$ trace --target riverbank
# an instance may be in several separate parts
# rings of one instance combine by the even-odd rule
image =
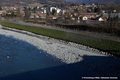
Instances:
[[[58,39],[64,40],[69,42],[73,42],[81,44],[87,46],[97,49],[99,49],[99,50],[107,52],[109,55],[109,53],[116,56],[120,56],[120,42],[110,40],[98,38],[91,37],[86,35],[81,35],[76,33],[61,31],[52,29],[48,29],[39,27],[28,26],[17,24],[12,23],[5,21],[1,21],[0,23],[4,26],[11,28],[15,28],[16,29],[28,31],[39,35],[42,35],[55,38]]]
[[[17,29],[6,28],[10,30],[6,30],[2,29],[0,31],[0,34],[7,36],[12,36],[14,38],[19,39],[23,41],[25,41],[31,44],[32,45],[36,46],[38,49],[42,49],[43,50],[49,54],[59,59],[63,62],[68,63],[74,63],[78,62],[82,60],[82,56],[87,55],[106,56],[103,54],[107,54],[106,53],[92,48],[78,44],[70,42],[66,42],[61,40],[54,39],[52,38],[39,35],[34,34],[26,31],[16,30]]]
[[[113,73],[114,71],[114,76],[118,76],[117,75],[119,72],[119,63],[120,59],[113,56],[107,54],[107,53],[100,51],[96,49],[91,48],[87,46],[82,45],[71,42],[67,42],[65,41],[52,38],[40,35],[35,34],[27,31],[19,30],[11,28],[0,26],[0,50],[1,54],[0,59],[2,62],[2,64],[0,60],[0,78],[1,80],[7,80],[6,78],[10,79],[9,76],[13,76],[16,78],[14,75],[20,75],[22,76],[18,78],[24,78],[24,80],[27,80],[27,78],[32,80],[37,77],[38,77],[37,80],[40,79],[44,79],[45,77],[45,80],[50,79],[48,75],[57,75],[57,76],[53,76],[53,79],[57,79],[56,78],[59,80],[58,77],[58,75],[63,77],[63,79],[67,77],[71,79],[78,79],[82,76],[88,74],[87,76],[92,76],[93,74],[97,76],[104,75],[104,76],[108,74],[105,73],[109,73],[109,75],[113,76],[112,72]],[[29,77],[23,77],[24,73],[26,73]],[[72,78],[70,78],[70,76],[71,74]],[[4,78],[2,79],[1,78],[2,76]],[[41,74],[39,73],[37,72],[41,72]],[[31,73],[34,72],[35,70],[35,73]],[[30,72],[31,76],[29,74]],[[13,79],[11,80],[16,80],[14,79]],[[48,71],[43,71],[46,70]],[[66,73],[65,75],[63,74]],[[112,70],[111,68],[112,66]]]

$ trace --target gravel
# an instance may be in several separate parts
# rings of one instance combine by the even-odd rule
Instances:
[[[85,46],[71,42],[67,42],[65,41],[59,40],[44,36],[40,35],[38,35],[25,31],[8,28],[6,29],[1,29],[4,27],[0,26],[0,35],[4,35],[5,36],[14,38],[20,40],[24,41],[36,47],[36,48],[41,50],[41,49],[48,54],[52,55],[52,56],[57,58],[61,60],[63,62],[68,64],[72,63],[76,63],[77,62],[82,61],[82,57],[87,55],[88,56],[109,56],[104,54],[107,54],[104,52],[98,51],[100,50],[95,49]],[[6,57],[9,58],[9,56]],[[4,46],[3,44],[2,46]],[[23,52],[24,54],[24,51]]]

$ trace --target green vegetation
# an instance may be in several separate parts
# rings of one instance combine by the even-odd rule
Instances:
[[[38,34],[51,37],[58,39],[60,39],[73,42],[88,46],[104,51],[105,51],[117,56],[120,56],[120,42],[117,42],[109,40],[94,38],[86,36],[85,36],[78,34],[67,32],[57,30],[49,29],[41,28],[39,27],[27,26],[16,24],[5,21],[0,21],[0,24],[4,26],[17,29],[22,30],[23,30],[35,33],[36,34]]]

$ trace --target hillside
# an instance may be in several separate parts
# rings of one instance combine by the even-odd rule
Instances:
[[[67,2],[82,3],[89,4],[94,3],[107,4],[120,4],[120,0],[67,0]]]
[[[107,4],[120,4],[120,0],[64,0],[68,2],[78,3],[82,3],[89,4],[94,3]],[[5,3],[15,3],[19,1],[22,2],[29,3],[35,1],[42,2],[46,2],[48,0],[0,0],[0,4]],[[56,0],[51,0],[54,1]],[[58,1],[59,0],[57,0],[57,1]]]

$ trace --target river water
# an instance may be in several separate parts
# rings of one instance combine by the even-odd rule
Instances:
[[[34,46],[26,42],[19,40],[16,39],[11,36],[7,37],[9,36],[0,35],[0,77],[3,76],[10,75],[18,73],[30,71],[39,69],[48,68],[55,66],[57,66],[63,64],[61,61],[53,57],[45,52],[45,51],[38,49]]]

